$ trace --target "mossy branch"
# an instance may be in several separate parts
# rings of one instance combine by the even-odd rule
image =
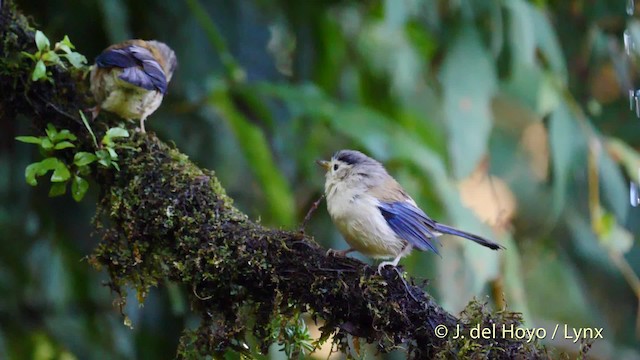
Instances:
[[[485,357],[490,358],[546,358],[546,353],[536,343],[499,337],[484,339],[437,337],[433,328],[442,324],[452,331],[458,326],[465,330],[478,323],[484,327],[522,324],[518,313],[501,312],[493,313],[474,301],[459,318],[447,313],[420,287],[397,271],[388,268],[381,277],[370,267],[354,259],[329,257],[310,237],[300,232],[268,229],[252,221],[234,207],[212,171],[200,169],[177,150],[151,135],[138,133],[117,148],[122,171],[94,169],[93,180],[101,188],[95,224],[102,239],[91,258],[91,263],[109,272],[111,289],[121,295],[126,287],[134,287],[142,301],[149,288],[167,281],[176,282],[188,291],[191,306],[202,318],[199,328],[184,331],[178,356],[192,358],[205,354],[220,354],[230,350],[245,351],[244,341],[251,334],[264,352],[274,340],[274,328],[283,324],[273,320],[308,312],[313,319],[323,320],[323,335],[333,334],[341,349],[347,349],[347,333],[375,344],[383,352],[403,347],[411,358]],[[31,65],[20,53],[35,51],[34,30],[10,2],[4,2],[0,16],[1,49],[0,58],[0,122],[14,122],[18,114],[27,115],[37,132],[42,132],[49,121],[59,128],[68,128],[78,136],[81,150],[92,150],[93,142],[76,113],[92,105],[82,73],[55,67],[51,69],[53,82],[34,82],[30,81]],[[110,120],[106,119],[95,125],[105,131]]]

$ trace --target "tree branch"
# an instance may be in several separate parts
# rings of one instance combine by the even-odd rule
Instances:
[[[201,325],[196,330],[185,330],[178,353],[182,357],[224,352],[230,349],[245,351],[243,344],[249,333],[254,336],[264,352],[273,340],[273,330],[285,325],[288,318],[303,311],[323,321],[323,337],[333,334],[341,349],[347,349],[346,334],[362,338],[384,352],[403,347],[412,358],[452,357],[529,358],[547,357],[545,351],[534,343],[501,337],[474,339],[435,336],[434,329],[443,324],[451,335],[458,325],[468,334],[468,329],[478,324],[482,327],[521,326],[521,316],[516,313],[502,312],[492,313],[474,300],[460,318],[447,313],[420,287],[398,270],[386,269],[382,277],[369,266],[353,259],[328,257],[312,238],[300,232],[272,230],[252,221],[235,208],[212,171],[200,169],[177,150],[150,134],[136,133],[117,148],[121,171],[93,168],[92,177],[101,189],[95,223],[102,240],[89,261],[97,267],[106,269],[111,279],[110,286],[120,297],[120,305],[124,302],[123,292],[126,286],[135,287],[141,302],[150,287],[169,280],[178,283],[188,291],[192,308],[202,317]],[[29,23],[10,3],[4,2],[0,16],[2,47],[0,57],[0,114],[2,123],[14,122],[18,114],[26,115],[39,133],[44,132],[45,124],[51,121],[58,129],[67,128],[78,136],[81,150],[95,150],[88,134],[81,123],[76,110],[90,107],[86,81],[80,72],[73,72],[57,67],[51,69],[53,82],[32,82],[29,77],[34,63],[19,54],[23,51],[35,53],[34,32]],[[95,124],[101,134],[116,120],[108,118]]]

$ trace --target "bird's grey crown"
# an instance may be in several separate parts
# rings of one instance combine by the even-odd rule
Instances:
[[[339,161],[341,161],[351,165],[358,164],[369,163],[371,164],[378,163],[377,161],[369,157],[361,152],[354,150],[340,150],[333,155],[333,158]]]

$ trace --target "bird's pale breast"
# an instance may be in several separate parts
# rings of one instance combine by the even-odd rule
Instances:
[[[328,211],[337,228],[351,247],[364,255],[375,258],[386,258],[395,257],[402,249],[405,242],[397,236],[389,226],[377,207],[378,201],[370,195],[362,192],[358,193],[341,188],[337,188],[327,196]]]
[[[114,113],[125,119],[145,119],[159,107],[164,96],[158,91],[148,90],[138,87],[118,78],[122,70],[116,69],[111,69],[106,71],[102,70],[96,73],[92,73],[92,92],[103,109]]]

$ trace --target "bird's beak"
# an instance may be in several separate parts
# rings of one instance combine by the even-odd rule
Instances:
[[[329,161],[321,160],[316,160],[316,163],[320,166],[326,171],[329,170],[330,166],[330,162]]]

